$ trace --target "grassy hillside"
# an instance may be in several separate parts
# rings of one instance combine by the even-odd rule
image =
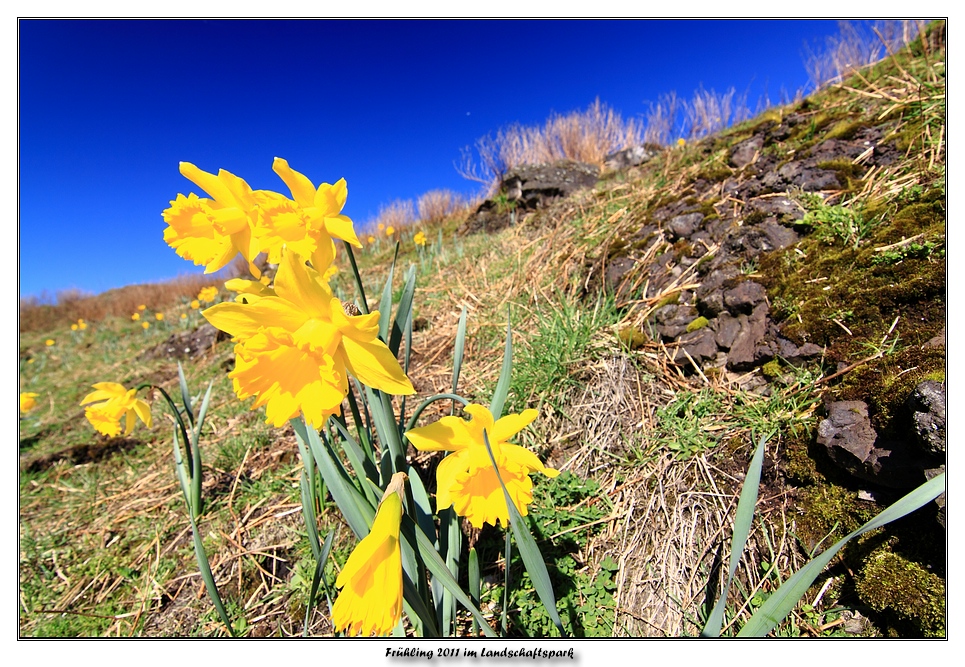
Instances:
[[[537,408],[540,416],[517,440],[563,474],[551,480],[538,475],[528,523],[544,553],[566,631],[580,637],[696,636],[719,587],[737,497],[757,438],[770,433],[756,524],[729,600],[724,633],[733,634],[777,586],[814,554],[866,521],[896,498],[896,492],[848,476],[815,446],[816,428],[833,400],[864,400],[879,434],[899,438],[896,417],[907,394],[923,379],[945,380],[945,84],[943,27],[935,26],[902,52],[810,96],[710,136],[670,147],[638,168],[603,174],[596,187],[532,213],[497,231],[466,234],[464,208],[381,235],[355,253],[371,308],[377,306],[399,240],[392,303],[401,297],[404,268],[418,270],[408,374],[420,399],[450,390],[458,316],[467,311],[467,337],[459,393],[487,406],[500,372],[508,316],[514,336],[514,367],[506,411]],[[193,300],[201,283],[132,295],[102,295],[100,312],[77,327],[79,312],[21,312],[20,391],[38,393],[37,406],[20,419],[19,627],[21,636],[211,636],[225,633],[198,576],[187,515],[171,457],[172,420],[155,392],[152,427],[138,426],[127,438],[99,436],[78,405],[95,382],[150,383],[177,394],[179,361],[194,393],[212,384],[203,451],[204,547],[237,633],[252,637],[300,635],[314,567],[300,508],[301,462],[293,429],[272,427],[232,390],[233,344],[208,330]],[[786,636],[945,636],[945,534],[934,504],[846,546],[775,634]],[[728,251],[735,285],[751,280],[766,289],[770,327],[796,346],[817,345],[821,353],[791,364],[780,356],[743,368],[683,357],[655,331],[660,309],[691,307]],[[468,533],[483,566],[482,610],[496,627],[503,610],[502,532],[488,526]],[[547,636],[555,631],[514,554],[508,635]],[[356,541],[330,498],[319,507],[318,532],[336,534],[324,577],[331,586]],[[810,189],[767,177],[805,156],[830,182]],[[767,224],[794,231],[794,242],[748,251],[744,230]],[[713,231],[702,245],[668,231],[670,218],[696,212]],[[331,287],[343,302],[357,297],[346,255],[340,251]],[[314,636],[334,633],[325,596],[306,624]],[[409,449],[410,461],[428,484],[441,456]],[[790,207],[781,214],[752,204],[779,199]],[[696,316],[684,325],[691,334],[709,322]],[[424,420],[448,414],[448,407],[428,410]],[[234,298],[222,287],[215,302]]]

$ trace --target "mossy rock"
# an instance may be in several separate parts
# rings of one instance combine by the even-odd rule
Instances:
[[[867,560],[856,582],[856,591],[863,602],[876,611],[895,615],[898,622],[911,623],[923,637],[946,637],[946,620],[945,583],[941,578],[899,555],[883,549],[871,555]]]

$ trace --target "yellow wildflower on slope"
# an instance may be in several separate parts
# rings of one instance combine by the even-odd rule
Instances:
[[[101,382],[93,385],[95,391],[90,393],[79,403],[83,406],[89,404],[85,410],[85,416],[98,432],[111,437],[119,435],[121,431],[120,420],[125,419],[125,436],[131,433],[135,424],[135,416],[139,418],[147,427],[151,427],[151,417],[150,406],[144,401],[135,397],[136,389],[127,390],[122,384],[110,382]]]
[[[267,253],[269,263],[279,264],[282,251],[286,248],[310,260],[317,270],[323,271],[333,262],[335,255],[334,239],[340,239],[361,248],[361,243],[355,233],[352,220],[341,213],[347,198],[347,185],[345,179],[341,179],[334,184],[321,183],[317,189],[306,176],[290,168],[286,160],[276,157],[273,163],[273,169],[290,189],[293,200],[271,191],[259,191],[255,193],[262,213],[254,230],[260,250]]]
[[[485,446],[483,435],[485,429],[501,477],[513,501],[522,516],[526,515],[528,506],[532,501],[532,482],[528,474],[538,471],[552,478],[560,474],[557,470],[545,467],[534,453],[520,446],[505,442],[533,421],[537,415],[537,410],[529,409],[520,414],[508,414],[494,422],[492,413],[484,406],[471,403],[462,409],[472,417],[467,421],[454,416],[447,416],[432,424],[407,431],[405,436],[420,451],[452,451],[439,464],[437,471],[437,512],[452,505],[458,515],[466,517],[475,528],[481,528],[484,523],[508,525],[509,512],[502,489]]]
[[[394,394],[411,394],[415,391],[395,357],[378,337],[378,310],[367,315],[349,316],[318,271],[306,265],[303,258],[292,252],[284,252],[271,290],[252,281],[229,281],[229,289],[244,290],[245,302],[221,303],[203,311],[202,315],[214,326],[236,338],[236,367],[231,373],[236,394],[242,399],[257,396],[252,409],[266,405],[266,422],[279,427],[300,413],[312,427],[320,428],[329,416],[341,413],[341,403],[348,390],[348,372],[370,387]]]
[[[220,170],[216,176],[200,169],[191,163],[181,162],[179,168],[181,173],[207,193],[212,199],[201,198],[192,193],[186,196],[179,194],[161,214],[168,226],[164,231],[164,241],[174,249],[179,256],[205,266],[205,274],[224,268],[239,252],[250,264],[257,252],[252,243],[251,232],[257,212],[257,206],[252,190],[244,180],[224,170]]]
[[[211,303],[217,298],[219,289],[213,285],[202,288],[198,293],[196,301],[206,303]]]
[[[400,472],[393,475],[380,503],[369,534],[359,542],[336,579],[335,586],[342,589],[332,608],[332,621],[337,631],[345,630],[350,635],[387,635],[397,626],[401,617],[403,594],[402,568],[400,544],[400,526],[402,514],[402,496],[407,474]]]
[[[427,241],[426,235],[421,231],[417,231],[413,238],[414,243],[418,246],[424,247],[426,245]]]
[[[33,392],[23,392],[19,394],[20,412],[25,414],[30,412],[36,407],[37,403],[35,399],[40,395]]]

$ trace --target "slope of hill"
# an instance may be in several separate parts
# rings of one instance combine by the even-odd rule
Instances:
[[[597,185],[529,212],[504,190],[485,209],[505,214],[505,224],[482,229],[464,215],[402,231],[398,267],[414,264],[418,272],[409,375],[421,399],[451,389],[454,339],[462,308],[468,323],[460,393],[486,403],[499,375],[508,312],[514,335],[514,369],[507,410],[539,409],[539,418],[520,441],[563,474],[537,481],[529,525],[542,545],[567,631],[577,636],[693,636],[701,630],[705,599],[716,595],[736,499],[755,442],[769,436],[757,521],[726,615],[725,634],[733,633],[790,572],[944,466],[945,296],[945,107],[944,28],[939,24],[899,54],[803,100],[694,143],[663,149],[637,168],[603,173]],[[284,636],[301,634],[313,566],[300,513],[298,448],[291,427],[272,428],[235,398],[227,372],[235,366],[232,344],[206,327],[187,296],[71,328],[21,332],[20,390],[38,393],[38,407],[20,419],[20,631],[23,636],[206,636],[222,632],[197,573],[181,494],[172,467],[169,423],[156,408],[154,426],[112,439],[95,435],[78,404],[94,382],[149,383],[176,390],[179,359],[192,390],[214,383],[204,451],[205,545],[238,634]],[[845,547],[777,634],[798,636],[945,636],[945,554],[944,507],[934,503]],[[502,610],[502,537],[489,527],[468,533],[485,567],[482,609],[496,622]],[[549,636],[551,625],[514,557],[509,635]],[[380,294],[395,247],[382,238],[357,254],[367,295]],[[355,542],[334,503],[323,504],[319,530],[335,530],[335,546],[324,576],[331,583]],[[356,298],[347,263],[342,255],[333,287],[343,301]],[[440,456],[409,450],[411,462],[428,482]],[[326,603],[309,618],[309,633],[332,634]],[[396,271],[393,303],[401,295],[401,271]],[[429,240],[424,247],[412,243],[417,230]]]

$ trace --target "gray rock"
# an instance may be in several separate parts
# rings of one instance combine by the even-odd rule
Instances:
[[[755,136],[738,144],[730,157],[730,164],[735,167],[741,168],[751,163],[762,147],[764,142],[762,137]]]
[[[828,406],[828,417],[819,423],[816,442],[824,447],[832,461],[846,471],[858,478],[885,486],[898,489],[912,488],[924,481],[923,471],[926,466],[921,458],[915,456],[901,442],[884,442],[880,441],[870,422],[867,406],[863,401],[839,401]]]
[[[654,314],[655,329],[667,342],[674,339],[686,332],[688,325],[699,315],[694,307],[687,305],[668,305],[660,308]]]
[[[944,455],[946,451],[946,415],[945,392],[944,384],[936,381],[928,380],[917,385],[905,402],[911,413],[912,423],[916,442],[925,453],[936,455]]]
[[[804,211],[801,206],[786,196],[782,195],[780,196],[769,196],[753,199],[747,203],[751,211],[774,217],[780,222],[784,222],[803,219],[804,215]]]
[[[723,292],[725,286],[739,275],[739,271],[734,264],[726,264],[712,271],[703,279],[696,292],[697,304],[702,314],[709,318],[715,317],[725,310]]]
[[[537,208],[545,205],[551,200],[568,196],[577,191],[595,186],[599,178],[599,169],[594,165],[576,162],[565,161],[551,164],[523,165],[509,171],[503,179],[501,189],[506,195],[508,201],[516,202],[524,208]]]
[[[681,350],[685,350],[698,365],[705,361],[715,358],[718,351],[714,331],[706,326],[695,331],[683,334],[678,340],[679,346],[674,355],[675,363],[690,363]]]
[[[610,154],[605,157],[604,164],[605,168],[609,171],[615,171],[624,169],[642,164],[650,160],[658,155],[661,149],[659,147],[651,145],[636,145]]]
[[[728,353],[727,365],[730,370],[743,371],[754,368],[760,358],[757,352],[758,345],[762,342],[767,329],[767,317],[768,307],[766,303],[760,303],[749,316],[742,314],[737,317],[740,329]]]
[[[697,212],[685,214],[674,217],[667,223],[667,227],[673,236],[673,240],[691,236],[705,216],[701,213]]]
[[[728,312],[724,311],[716,318],[712,321],[710,325],[716,333],[716,341],[719,347],[725,350],[729,350],[733,345],[741,329],[740,321]]]
[[[766,289],[760,284],[750,280],[746,280],[736,286],[723,292],[723,301],[725,306],[732,312],[738,312],[749,313],[759,304],[765,301],[766,297]]]

